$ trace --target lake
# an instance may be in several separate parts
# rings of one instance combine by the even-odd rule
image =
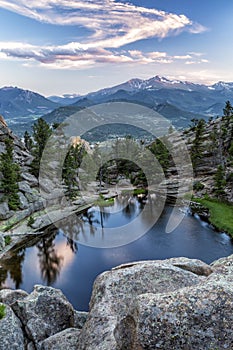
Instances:
[[[68,299],[76,309],[87,311],[92,289],[93,282],[98,274],[120,264],[139,260],[158,259],[163,259],[182,256],[190,258],[197,258],[209,263],[221,257],[233,254],[233,243],[228,235],[214,231],[209,225],[198,218],[186,213],[182,222],[173,232],[167,234],[165,229],[172,210],[170,206],[165,207],[157,222],[143,235],[129,243],[120,246],[103,248],[104,244],[109,238],[108,228],[116,228],[120,226],[124,228],[138,217],[144,208],[145,198],[126,196],[120,199],[116,198],[113,206],[107,207],[100,211],[98,207],[93,207],[81,215],[75,217],[75,224],[72,220],[63,223],[62,228],[50,227],[45,231],[43,236],[19,250],[9,259],[1,264],[0,277],[1,287],[20,288],[30,292],[35,284],[49,285],[61,289]]]

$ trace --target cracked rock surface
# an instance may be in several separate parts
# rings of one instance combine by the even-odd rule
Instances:
[[[199,260],[183,258],[174,258],[161,261],[143,261],[121,265],[98,276],[94,284],[89,313],[81,312],[75,310],[60,290],[37,285],[31,294],[22,291],[4,290],[0,291],[0,302],[6,306],[6,315],[0,321],[0,350],[24,349],[31,350],[57,350],[61,349],[72,350],[153,350],[157,349],[198,350],[215,350],[233,349],[233,255],[228,257],[220,259],[209,265]]]

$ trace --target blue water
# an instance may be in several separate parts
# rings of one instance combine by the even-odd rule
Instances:
[[[0,270],[0,280],[2,287],[21,288],[31,292],[35,284],[44,284],[60,288],[77,310],[87,310],[93,283],[98,274],[117,265],[138,260],[163,259],[182,256],[200,259],[209,263],[221,257],[233,254],[233,243],[227,234],[216,232],[205,223],[187,213],[179,226],[171,233],[165,233],[165,229],[172,210],[170,207],[166,207],[156,224],[144,235],[132,242],[115,248],[100,248],[100,243],[107,239],[107,228],[124,226],[134,220],[140,213],[143,207],[142,203],[135,199],[128,199],[128,205],[118,201],[113,208],[107,208],[101,213],[98,208],[93,207],[84,215],[78,217],[78,223],[62,226],[62,229],[50,228],[46,235],[32,246],[19,250],[12,258],[5,262]],[[94,243],[95,239],[98,247],[87,246],[89,237]],[[80,243],[81,236],[84,243]]]

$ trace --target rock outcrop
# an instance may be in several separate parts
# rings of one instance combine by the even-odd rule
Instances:
[[[197,260],[191,260],[184,258],[175,258],[163,261],[141,262],[130,265],[123,265],[98,277],[95,283],[91,301],[89,317],[80,336],[79,349],[93,350],[98,349],[130,349],[134,350],[145,349],[184,349],[188,350],[215,349],[233,349],[232,333],[233,329],[233,280],[232,276],[233,268],[233,256],[220,260],[209,266]]]
[[[50,287],[36,286],[31,294],[20,291],[0,290],[0,302],[6,305],[7,312],[5,317],[0,320],[0,335],[3,340],[0,344],[0,349],[20,349],[47,350],[73,349],[86,350],[138,350],[171,349],[190,350],[233,349],[233,256],[220,259],[209,265],[195,259],[179,258],[174,258],[162,261],[143,261],[119,266],[98,276],[94,284],[89,313],[79,312],[75,310],[60,291]],[[17,341],[18,347],[14,347]]]
[[[0,291],[0,302],[6,306],[6,315],[0,321],[0,337],[5,340],[0,343],[0,350],[23,349],[45,349],[52,349],[56,350],[61,349],[75,349],[78,341],[78,337],[85,322],[87,317],[87,313],[75,311],[72,306],[62,293],[61,291],[53,288],[36,285],[32,293],[28,294],[21,290],[15,290],[4,289]]]

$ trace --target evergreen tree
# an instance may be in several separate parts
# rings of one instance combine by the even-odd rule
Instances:
[[[195,137],[192,144],[191,151],[191,158],[193,166],[194,171],[195,175],[197,172],[197,168],[198,164],[202,158],[204,149],[203,146],[203,136],[205,129],[205,122],[203,119],[199,119],[197,123],[195,119]]]
[[[165,173],[165,175],[168,169],[171,164],[171,157],[169,152],[165,145],[160,139],[156,139],[156,140],[153,144],[149,146],[150,151],[154,154],[162,167]]]
[[[33,126],[33,136],[34,144],[32,150],[32,154],[34,158],[31,164],[31,173],[37,177],[39,176],[39,171],[41,158],[45,147],[48,140],[52,133],[52,131],[49,125],[43,118],[39,118]]]
[[[76,179],[77,175],[76,160],[74,156],[74,147],[72,146],[67,155],[64,163],[63,170],[63,177],[65,184],[67,187],[67,194],[70,199],[74,198],[77,194],[77,183]]]
[[[29,133],[27,132],[29,131],[25,131],[24,136],[24,143],[26,148],[30,151],[32,150],[33,146],[33,141]]]
[[[224,169],[222,165],[219,165],[217,169],[217,171],[214,177],[214,191],[218,199],[219,198],[223,198],[225,195],[225,191],[226,182],[226,178]]]
[[[18,164],[14,162],[13,155],[13,143],[12,139],[8,138],[5,141],[5,152],[2,153],[0,157],[0,170],[2,174],[1,185],[1,189],[4,195],[4,199],[8,200],[9,209],[16,210],[19,206],[19,201],[18,190],[19,192],[18,182],[20,179],[20,169]]]
[[[64,162],[62,175],[66,186],[67,186],[67,194],[70,199],[72,199],[76,197],[78,193],[78,188],[77,177],[78,169],[80,166],[83,157],[85,153],[85,149],[84,145],[79,144],[75,146],[71,146],[69,151]]]
[[[192,119],[191,120],[192,125],[191,123],[190,127],[190,130],[192,131],[196,131],[195,130],[198,124],[199,120],[200,119],[194,118]]]
[[[220,124],[219,132],[219,136],[218,140],[219,146],[219,151],[218,149],[220,160],[220,164],[225,168],[227,164],[227,157],[229,157],[229,153],[233,136],[233,108],[231,105],[230,101],[227,101],[223,110],[223,116],[220,121],[219,126]]]
[[[233,108],[230,102],[231,101],[226,101],[225,108],[223,109],[223,113],[225,118],[230,119],[232,115],[233,111]]]
[[[219,151],[219,137],[218,130],[216,125],[215,124],[210,133],[210,142],[208,150],[212,153],[213,157],[213,165],[217,166],[221,160],[221,159]]]

